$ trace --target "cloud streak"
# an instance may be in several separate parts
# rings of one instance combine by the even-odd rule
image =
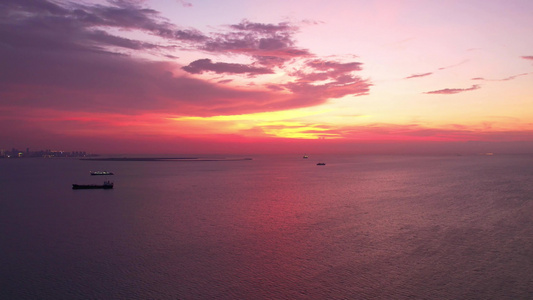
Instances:
[[[436,72],[425,72],[427,73],[414,74],[406,77],[403,79],[411,79],[429,76],[434,74]],[[445,69],[453,68],[464,64],[469,61],[468,60],[464,60],[456,64],[438,68],[437,72],[438,71],[447,70]]]
[[[523,73],[515,75],[500,79],[486,79],[482,77],[471,78],[473,79],[471,80],[488,81],[508,81],[513,80],[517,78],[523,76],[531,74],[529,73]]]
[[[447,88],[439,90],[425,92],[425,94],[442,94],[444,95],[455,94],[470,91],[476,90],[480,88],[480,86],[478,85],[473,85],[469,88],[462,88],[464,89],[458,88]]]
[[[454,68],[455,67],[460,66],[468,62],[468,60],[466,59],[458,63],[451,65],[443,67],[441,67],[437,70],[445,70],[450,68]]]
[[[433,74],[433,72],[427,72],[429,73],[415,74],[411,75],[405,78],[405,79],[409,79],[416,78],[425,77]]]

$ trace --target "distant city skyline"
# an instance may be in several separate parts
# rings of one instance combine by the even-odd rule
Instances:
[[[518,0],[472,1],[364,1],[360,0],[316,1],[199,0],[179,1],[156,0],[134,1],[91,0],[80,2],[57,0],[25,1],[5,0],[0,2],[2,42],[0,46],[0,62],[4,71],[0,77],[0,142],[17,147],[44,148],[54,144],[64,149],[82,148],[95,153],[268,153],[291,152],[417,153],[426,152],[533,152],[533,17],[533,1]]]

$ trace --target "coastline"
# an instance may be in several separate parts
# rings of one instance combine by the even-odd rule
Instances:
[[[123,157],[119,158],[82,158],[79,160],[92,161],[241,161],[252,160],[252,158],[219,158],[221,159],[213,158],[186,157],[164,158],[158,157],[151,158],[147,157]]]

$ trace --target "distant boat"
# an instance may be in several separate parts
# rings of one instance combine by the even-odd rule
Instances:
[[[104,182],[102,185],[90,184],[85,185],[75,184],[72,185],[72,189],[112,189],[114,185],[113,182],[108,181],[104,181]]]
[[[114,175],[114,173],[113,172],[105,171],[91,171],[90,174],[93,175]]]
[[[326,165],[326,163],[320,162],[316,164],[320,166],[322,165]]]
[[[306,159],[308,158],[308,155],[304,155],[303,158]]]

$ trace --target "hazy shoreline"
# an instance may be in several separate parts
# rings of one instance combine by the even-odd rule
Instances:
[[[218,159],[212,158],[185,157],[167,158],[160,158],[162,157],[156,158],[134,157],[124,157],[120,158],[82,158],[79,160],[100,161],[237,161],[252,160],[252,158],[222,158]]]

